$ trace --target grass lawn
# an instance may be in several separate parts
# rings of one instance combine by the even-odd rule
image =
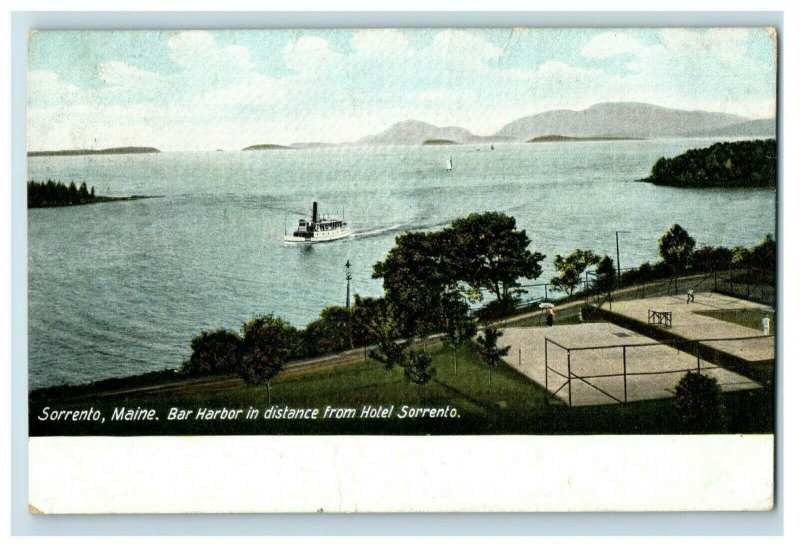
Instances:
[[[761,320],[765,317],[770,318],[770,327],[769,334],[775,334],[775,320],[773,311],[753,309],[727,309],[723,310],[713,310],[694,312],[703,315],[717,319],[756,329],[761,330]]]
[[[680,421],[674,410],[674,399],[615,405],[569,408],[508,366],[491,371],[482,364],[471,346],[457,351],[457,370],[452,351],[441,346],[428,346],[437,374],[431,382],[420,389],[406,381],[402,369],[387,370],[372,360],[316,370],[281,374],[271,384],[272,404],[281,407],[318,408],[321,416],[326,407],[355,409],[357,416],[364,405],[394,406],[393,417],[380,419],[295,419],[215,420],[167,420],[171,407],[195,411],[199,408],[257,409],[261,412],[268,407],[266,388],[259,386],[248,386],[236,380],[200,387],[190,385],[164,391],[149,391],[103,398],[90,396],[31,401],[30,430],[32,435],[287,434],[548,434],[689,433],[693,431]],[[754,433],[772,431],[772,394],[767,389],[725,394],[726,421],[716,432]],[[100,409],[106,422],[41,421],[37,419],[45,405],[55,409]],[[110,421],[114,407],[155,408],[158,421]],[[456,417],[399,418],[402,406],[416,407],[455,408]]]

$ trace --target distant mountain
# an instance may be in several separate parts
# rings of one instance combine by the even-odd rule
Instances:
[[[135,154],[160,153],[160,149],[149,147],[117,147],[119,148],[97,149],[77,149],[49,151],[30,151],[26,154],[30,157],[45,156],[64,156],[87,155],[100,155],[123,154]]]
[[[464,128],[452,126],[448,127],[441,127],[415,120],[408,120],[396,123],[381,133],[365,137],[357,141],[356,144],[367,145],[422,145],[427,141],[451,141],[455,143],[483,142],[489,138],[474,135]]]
[[[765,118],[763,119],[757,119],[733,124],[714,129],[696,133],[691,136],[714,136],[723,137],[746,136],[755,136],[776,137],[776,123],[774,118]]]
[[[644,103],[619,102],[621,103],[600,103],[581,111],[567,110],[554,110],[521,118],[504,126],[495,137],[510,137],[516,140],[525,141],[538,137],[556,134],[580,137],[621,136],[648,138],[689,136],[696,133],[750,121],[742,116],[713,112],[672,109]]]

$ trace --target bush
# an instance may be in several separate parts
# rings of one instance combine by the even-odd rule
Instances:
[[[220,329],[212,332],[203,331],[192,340],[191,347],[193,351],[191,357],[182,364],[180,371],[187,374],[211,374],[237,371],[240,358],[241,338],[235,333],[224,329]]]
[[[723,424],[723,407],[721,395],[721,389],[718,382],[715,378],[696,372],[687,372],[676,386],[676,407],[681,417],[692,430],[702,431],[722,429]]]
[[[491,301],[480,309],[478,313],[479,320],[486,322],[491,321],[512,315],[515,313],[518,301],[512,298],[503,298],[503,299]]]

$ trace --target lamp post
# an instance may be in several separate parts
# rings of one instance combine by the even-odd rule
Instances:
[[[349,312],[350,306],[350,283],[352,278],[350,261],[348,260],[345,265],[346,273],[347,288],[346,293],[346,307]]]
[[[620,262],[619,239],[619,233],[630,233],[627,231],[615,231],[616,245],[617,270],[618,277],[617,278],[617,286],[619,287],[621,280],[621,266]]]

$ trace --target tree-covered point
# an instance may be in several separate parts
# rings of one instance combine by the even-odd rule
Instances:
[[[89,189],[84,181],[78,186],[71,180],[68,185],[63,182],[49,179],[45,182],[29,180],[27,184],[27,208],[57,207],[90,204],[102,202],[135,200],[144,198],[145,196],[113,197],[95,195],[94,185]]]
[[[673,158],[659,158],[652,167],[650,175],[640,180],[660,185],[666,185],[682,187],[770,187],[776,186],[777,158],[777,147],[775,139],[715,143],[707,148],[693,149]]]

